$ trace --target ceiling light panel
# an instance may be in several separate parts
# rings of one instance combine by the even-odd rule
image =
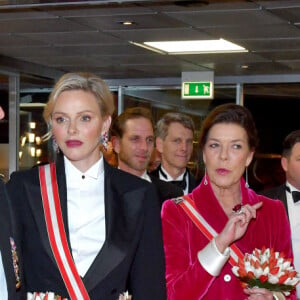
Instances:
[[[149,49],[156,51],[161,51],[170,54],[190,54],[213,53],[223,53],[244,52],[248,52],[248,50],[238,45],[223,39],[217,40],[201,40],[179,41],[173,41],[151,42],[144,42],[143,44]]]

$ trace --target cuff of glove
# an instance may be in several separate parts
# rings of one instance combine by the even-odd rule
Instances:
[[[215,240],[216,239],[212,239],[212,241],[204,248],[200,251],[198,253],[198,259],[203,268],[210,274],[213,276],[218,276],[220,273],[223,267],[228,260],[230,256],[230,247],[226,248],[223,254],[219,251],[216,245]]]
[[[273,300],[283,300],[287,298],[280,292],[273,292]]]

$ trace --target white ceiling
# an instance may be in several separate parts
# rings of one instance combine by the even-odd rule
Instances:
[[[96,73],[103,78],[117,84],[167,84],[180,83],[181,72],[214,70],[215,82],[219,84],[248,83],[269,83],[300,82],[300,1],[291,0],[273,1],[119,1],[76,1],[72,2],[46,1],[0,1],[0,69],[9,71],[20,70],[29,74],[32,78],[39,77],[55,79],[64,72],[84,70]],[[134,45],[129,41],[140,42],[146,41],[174,40],[213,39],[224,38],[248,49],[249,53],[181,55],[162,55]],[[120,23],[127,20],[134,21],[134,26],[124,26]],[[264,91],[276,93],[273,85],[270,89],[266,84]],[[247,65],[248,69],[243,69],[242,65]],[[300,88],[296,85],[297,93]]]

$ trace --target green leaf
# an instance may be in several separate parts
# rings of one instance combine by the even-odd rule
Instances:
[[[258,279],[253,278],[253,279],[243,277],[239,279],[248,284],[249,287],[253,288],[255,287],[264,288],[271,291],[284,292],[290,292],[296,288],[292,285],[278,284],[274,284],[267,282],[262,282]]]

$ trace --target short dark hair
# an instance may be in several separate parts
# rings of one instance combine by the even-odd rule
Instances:
[[[282,155],[284,157],[289,157],[292,151],[292,149],[296,143],[300,142],[300,130],[295,130],[288,134],[285,138],[282,145],[283,146]]]
[[[110,130],[110,136],[116,136],[120,138],[122,138],[124,133],[126,121],[132,119],[144,118],[149,120],[151,123],[153,128],[154,126],[151,111],[150,109],[143,107],[130,107],[132,108],[128,108],[122,113],[113,120]]]
[[[209,113],[203,122],[200,132],[199,139],[199,146],[202,151],[206,143],[208,134],[210,129],[216,124],[223,123],[233,123],[239,125],[244,128],[247,134],[248,138],[248,142],[249,148],[255,150],[258,144],[258,136],[257,131],[253,117],[251,113],[248,109],[243,106],[231,103],[226,103],[228,104],[223,104],[216,107]]]

